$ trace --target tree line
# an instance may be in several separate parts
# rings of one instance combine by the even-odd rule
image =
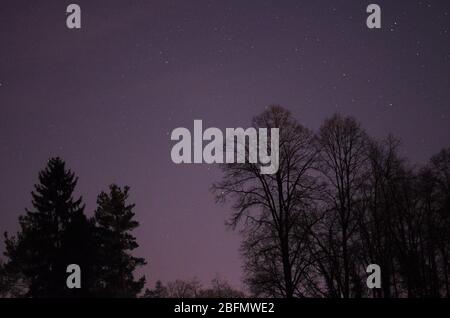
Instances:
[[[147,289],[142,297],[151,298],[243,298],[247,296],[242,292],[233,288],[227,281],[218,276],[211,280],[211,287],[204,288],[201,283],[195,278],[188,280],[182,280],[178,279],[173,281],[169,281],[165,286],[161,281],[157,281],[153,289]]]
[[[280,168],[275,175],[262,175],[257,164],[223,164],[223,179],[212,186],[218,202],[229,201],[233,203],[233,211],[227,224],[232,228],[238,228],[243,234],[241,250],[244,261],[245,281],[253,295],[275,297],[332,297],[337,298],[360,297],[449,297],[450,209],[450,148],[444,149],[423,166],[413,166],[399,152],[400,142],[391,135],[382,141],[371,138],[354,118],[336,114],[325,121],[316,133],[301,124],[285,109],[279,106],[272,106],[253,120],[253,127],[280,128]],[[366,266],[377,263],[381,268],[381,289],[368,289],[366,285]]]
[[[370,137],[355,119],[337,114],[326,120],[316,133],[298,122],[289,111],[279,106],[271,106],[253,120],[253,128],[279,128],[279,170],[274,175],[262,174],[259,164],[222,164],[223,176],[221,181],[213,184],[212,189],[218,202],[232,201],[232,212],[226,224],[242,233],[241,251],[246,285],[252,297],[329,297],[338,298],[361,297],[450,297],[449,263],[450,243],[450,148],[444,149],[422,166],[413,165],[400,154],[400,142],[390,135],[382,141]],[[0,263],[0,297],[149,297],[154,298],[177,297],[244,297],[243,292],[233,289],[225,280],[215,278],[207,289],[196,280],[176,280],[165,284],[157,280],[155,287],[144,291],[145,277],[135,278],[134,271],[147,263],[144,259],[132,255],[138,244],[131,231],[140,225],[135,219],[134,204],[129,203],[129,187],[120,187],[114,184],[99,194],[93,217],[87,217],[82,198],[74,195],[77,179],[61,158],[51,158],[39,175],[39,182],[32,193],[32,207],[19,217],[19,231],[15,236],[5,233],[6,259]],[[67,264],[78,264],[82,269],[82,289],[70,289],[65,285]],[[370,263],[381,266],[381,289],[368,289],[366,285],[366,268]]]

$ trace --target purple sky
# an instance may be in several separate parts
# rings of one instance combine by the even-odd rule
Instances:
[[[450,1],[352,1],[347,0],[297,1],[232,0],[216,1],[187,0],[171,1],[117,1],[109,0],[37,1],[1,0],[0,8],[0,231],[17,231],[17,218],[31,202],[30,193],[40,171],[50,156],[61,156],[79,177],[78,190],[87,204],[87,213],[92,215],[97,194],[113,182],[131,187],[131,200],[136,203],[136,213],[141,225],[135,233],[141,246],[137,252],[149,262],[143,271],[152,285],[157,278],[164,281],[196,276],[205,283],[218,274],[239,288],[242,275],[238,234],[223,227],[231,207],[216,205],[209,190],[212,182],[220,180],[220,171],[213,165],[174,165],[170,157],[170,131],[179,126],[191,128],[195,119],[202,119],[204,126],[227,127],[249,126],[252,117],[263,111],[265,106],[276,103],[288,108],[305,125],[316,130],[324,119],[337,111],[357,118],[373,137],[382,137],[391,132],[403,140],[403,153],[415,163],[421,163],[450,143]],[[68,30],[65,24],[65,7],[71,3],[80,4],[82,11],[82,30]],[[382,7],[382,30],[368,30],[365,24],[366,6],[374,2]]]

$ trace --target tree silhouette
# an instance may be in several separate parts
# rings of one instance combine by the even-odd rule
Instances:
[[[144,295],[144,298],[166,298],[168,297],[168,293],[167,289],[162,283],[159,279],[155,284],[155,288],[151,290],[147,288]]]
[[[435,225],[433,229],[433,235],[431,238],[435,241],[434,250],[435,248],[436,265],[440,276],[436,278],[443,284],[437,286],[438,289],[442,288],[445,292],[446,297],[450,297],[450,229],[450,148],[446,148],[431,158],[428,167],[431,173],[433,182],[435,186],[432,193],[433,219]]]
[[[448,255],[450,239],[448,234],[449,214],[449,206],[444,203],[448,200],[448,189],[449,161],[445,150],[433,157],[428,164],[416,169],[408,165],[406,160],[398,155],[399,142],[391,136],[384,141],[372,143],[370,154],[370,164],[368,177],[365,183],[363,198],[360,205],[359,237],[361,242],[358,252],[367,263],[378,263],[382,269],[382,289],[373,292],[373,297],[433,297],[448,296]]]
[[[400,182],[406,174],[405,162],[398,154],[400,142],[391,135],[385,140],[371,142],[368,149],[368,155],[369,163],[367,167],[366,179],[361,191],[362,198],[360,202],[358,220],[361,255],[360,259],[362,268],[366,264],[374,263],[380,265],[382,269],[381,276],[381,290],[373,290],[373,297],[398,297],[399,284],[398,265],[395,257],[398,253],[394,241],[396,234],[394,230],[396,218],[395,200],[400,190]]]
[[[200,292],[200,297],[203,298],[244,298],[245,294],[242,292],[233,288],[227,281],[217,276],[211,282],[211,288],[202,289]]]
[[[351,117],[344,118],[337,114],[326,120],[320,129],[318,136],[319,155],[318,160],[318,169],[320,176],[326,186],[322,193],[323,207],[325,211],[321,229],[315,231],[314,236],[319,237],[317,242],[323,254],[324,260],[321,264],[322,273],[326,279],[331,296],[349,298],[353,292],[353,296],[357,296],[360,289],[357,282],[362,282],[359,279],[354,255],[357,241],[355,237],[358,230],[358,204],[360,204],[360,190],[367,177],[365,173],[365,166],[368,159],[367,155],[368,137],[357,122]],[[353,284],[354,290],[350,290]]]
[[[73,194],[78,181],[73,172],[65,168],[65,163],[59,158],[51,158],[48,162],[47,167],[39,173],[39,184],[35,185],[35,189],[32,193],[33,210],[26,210],[26,214],[19,218],[20,230],[16,237],[10,237],[5,232],[6,255],[9,259],[7,267],[11,274],[21,273],[29,284],[25,296],[36,297],[60,297],[79,296],[89,292],[89,274],[82,276],[85,288],[78,290],[69,290],[66,285],[66,267],[70,264],[74,263],[87,268],[90,261],[88,257],[92,254],[85,249],[91,245],[86,241],[90,237],[83,234],[90,225],[84,213],[84,206],[81,198],[74,199]]]
[[[315,294],[311,257],[308,251],[310,227],[316,220],[315,210],[312,199],[317,185],[310,174],[316,155],[313,135],[309,130],[297,123],[288,111],[278,106],[272,106],[253,120],[253,127],[280,128],[280,159],[278,172],[273,175],[262,175],[257,164],[223,164],[224,177],[222,181],[213,185],[217,200],[222,201],[228,198],[234,200],[234,211],[229,224],[234,228],[241,222],[246,225],[243,230],[245,239],[242,245],[242,251],[245,261],[246,280],[254,294],[260,296],[289,297]]]
[[[129,187],[121,188],[114,184],[109,187],[109,193],[103,192],[97,197],[97,208],[95,212],[95,218],[98,234],[99,244],[101,251],[101,266],[102,270],[99,279],[99,287],[102,296],[111,297],[136,297],[141,291],[145,283],[145,277],[135,280],[133,274],[136,268],[146,264],[145,259],[132,256],[131,252],[138,247],[135,237],[130,232],[140,225],[134,219],[135,213],[133,212],[134,204],[128,204],[127,201],[129,194]]]

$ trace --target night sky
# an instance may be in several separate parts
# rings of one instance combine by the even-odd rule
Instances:
[[[18,217],[31,203],[30,192],[37,181],[37,175],[50,156],[61,156],[79,177],[78,194],[83,194],[87,215],[92,215],[97,194],[113,182],[131,187],[131,201],[135,202],[137,218],[141,225],[135,232],[140,245],[137,254],[146,258],[149,264],[142,270],[151,285],[158,279],[164,281],[196,276],[206,284],[217,274],[240,288],[242,275],[239,253],[239,234],[226,229],[224,223],[230,211],[230,205],[216,205],[210,189],[212,183],[220,180],[221,172],[215,165],[176,165],[172,163],[170,132],[177,127],[193,128],[193,119],[202,119],[205,127],[249,127],[252,117],[260,113],[270,104],[279,104],[289,109],[299,121],[316,131],[323,120],[336,112],[356,117],[373,137],[382,138],[391,132],[403,141],[402,153],[414,163],[421,164],[442,148],[450,145],[450,1],[379,1],[331,1],[239,0],[215,1],[190,0],[168,1],[93,1],[1,0],[0,8],[0,231],[18,231]],[[71,3],[80,4],[82,12],[82,30],[69,30],[66,26],[66,6]],[[366,5],[378,3],[382,10],[382,30],[369,30],[366,26]]]

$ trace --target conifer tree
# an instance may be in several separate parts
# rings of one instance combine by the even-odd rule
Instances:
[[[9,259],[6,265],[10,271],[20,273],[28,283],[27,292],[22,296],[33,297],[64,297],[85,295],[90,291],[85,283],[89,283],[92,263],[89,257],[93,254],[86,249],[92,245],[88,241],[91,236],[90,232],[92,228],[84,214],[84,206],[82,202],[82,198],[74,199],[74,192],[77,182],[74,173],[67,169],[64,161],[59,158],[51,158],[48,162],[47,167],[39,173],[39,182],[32,193],[32,210],[26,210],[26,214],[19,217],[20,229],[16,237],[11,237],[5,232],[6,255]],[[82,289],[76,290],[67,288],[66,281],[67,276],[66,269],[69,264],[77,264],[84,270],[82,276]]]
[[[135,213],[133,212],[134,204],[128,204],[129,188],[127,186],[122,189],[118,186],[114,184],[109,187],[109,193],[103,192],[98,196],[95,217],[99,238],[100,246],[102,253],[102,272],[100,278],[100,288],[103,292],[102,296],[111,297],[136,297],[141,291],[145,283],[145,276],[135,280],[133,273],[137,267],[147,264],[143,258],[134,257],[131,253],[138,247],[136,238],[130,233],[140,224],[134,220]]]

